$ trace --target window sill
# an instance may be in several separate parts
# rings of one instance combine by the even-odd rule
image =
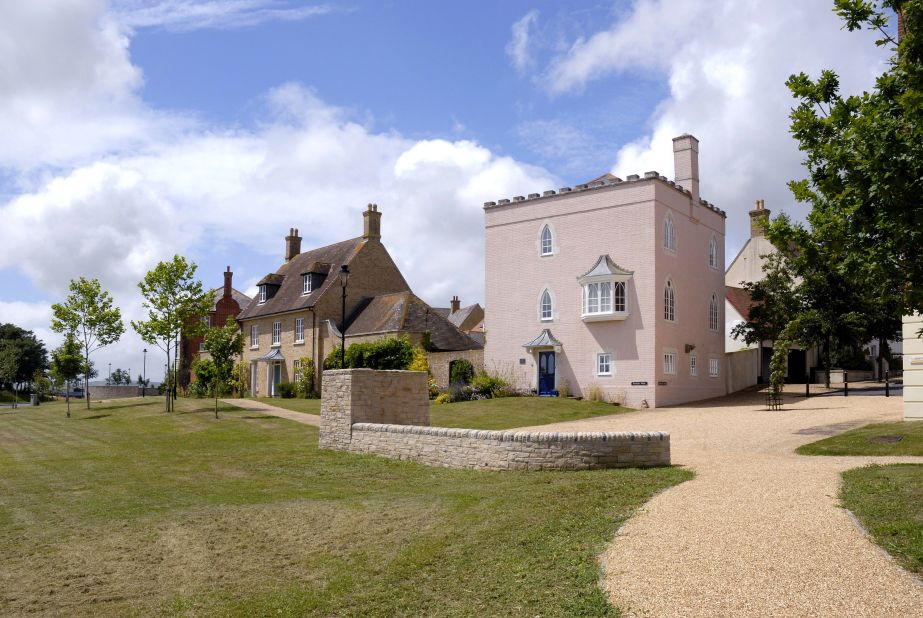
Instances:
[[[281,347],[281,343],[276,343],[269,346],[272,348],[279,348]]]
[[[293,345],[299,346],[303,346],[305,343],[305,341],[303,340],[296,340]]]
[[[613,374],[611,373],[607,373],[603,374],[597,374],[597,377],[602,378],[609,378],[613,377]]]
[[[581,317],[582,321],[586,322],[607,321],[622,321],[627,319],[631,315],[627,312],[609,312],[607,313],[598,313],[582,314]]]
[[[250,346],[249,350],[259,350],[260,345],[256,345],[254,346]]]

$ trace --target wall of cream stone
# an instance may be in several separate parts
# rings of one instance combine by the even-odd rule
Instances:
[[[449,386],[450,368],[452,361],[462,359],[469,361],[474,368],[475,372],[482,370],[484,367],[484,352],[482,348],[477,350],[456,351],[448,352],[431,352],[427,354],[430,372],[439,388],[445,388]]]
[[[923,326],[923,316],[918,314],[903,317],[903,380],[904,420],[923,420],[923,340],[917,334]]]
[[[534,470],[662,466],[670,464],[670,441],[667,433],[553,433],[473,430],[429,427],[426,373],[418,372],[348,369],[324,371],[319,446],[323,448],[381,455],[398,459],[407,459],[435,466],[497,470],[517,469]]]

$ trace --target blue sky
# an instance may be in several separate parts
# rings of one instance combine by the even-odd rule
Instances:
[[[613,2],[377,2],[315,3],[284,0],[51,0],[39,3],[9,3],[0,8],[0,38],[11,52],[0,57],[0,248],[0,319],[32,328],[53,347],[58,337],[48,332],[49,304],[63,299],[71,277],[99,277],[131,320],[142,316],[136,282],[158,261],[179,253],[194,258],[207,285],[218,286],[229,264],[242,291],[279,264],[288,227],[300,227],[306,248],[357,236],[365,203],[377,202],[383,214],[383,238],[417,295],[438,306],[457,293],[464,303],[483,301],[482,202],[582,182],[609,170],[623,176],[655,169],[672,177],[671,137],[689,131],[701,140],[702,196],[728,212],[725,254],[730,260],[747,236],[747,212],[759,197],[775,212],[785,209],[800,217],[805,207],[793,204],[784,183],[801,175],[799,154],[786,129],[791,101],[783,82],[792,72],[836,68],[847,92],[870,88],[886,57],[870,33],[845,33],[826,1],[688,0],[621,0]],[[135,368],[142,343],[129,331],[121,343],[99,352],[98,363]]]

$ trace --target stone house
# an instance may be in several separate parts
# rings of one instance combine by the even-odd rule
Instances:
[[[345,324],[347,344],[392,336],[408,336],[413,342],[422,343],[425,332],[434,344],[448,346],[443,351],[467,352],[473,342],[416,297],[381,241],[381,215],[376,205],[370,204],[363,214],[363,235],[359,237],[303,252],[298,230],[293,228],[285,239],[285,261],[276,271],[265,276],[257,284],[259,293],[237,317],[246,339],[242,361],[250,367],[251,393],[260,396],[277,396],[279,383],[297,381],[304,359],[312,360],[315,370],[315,384],[320,387],[324,359],[340,341],[344,296],[340,272],[345,267],[349,273],[345,290]],[[454,331],[458,338],[443,336],[445,331]],[[417,315],[421,312],[430,317],[421,321]]]
[[[453,324],[461,331],[467,334],[483,345],[485,340],[484,321],[485,312],[482,306],[478,303],[461,308],[461,303],[457,295],[451,299],[449,307],[443,307],[433,308],[433,310]]]
[[[723,395],[724,335],[724,250],[726,213],[699,197],[698,140],[689,134],[673,138],[675,181],[653,171],[621,179],[608,173],[576,188],[567,187],[485,203],[486,295],[488,332],[484,363],[514,377],[520,386],[544,395],[566,390],[584,396],[595,393],[634,406],[662,406]]]

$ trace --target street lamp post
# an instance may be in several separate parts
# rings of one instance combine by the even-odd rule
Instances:
[[[341,265],[340,274],[340,279],[342,290],[342,306],[340,330],[341,332],[341,368],[345,368],[345,319],[346,299],[348,280],[350,272],[347,265]]]
[[[146,397],[146,356],[147,350],[145,347],[143,350],[143,364],[142,387],[142,397]]]
[[[111,374],[112,376],[111,369],[111,363],[112,362],[108,363],[108,384],[111,385]]]

